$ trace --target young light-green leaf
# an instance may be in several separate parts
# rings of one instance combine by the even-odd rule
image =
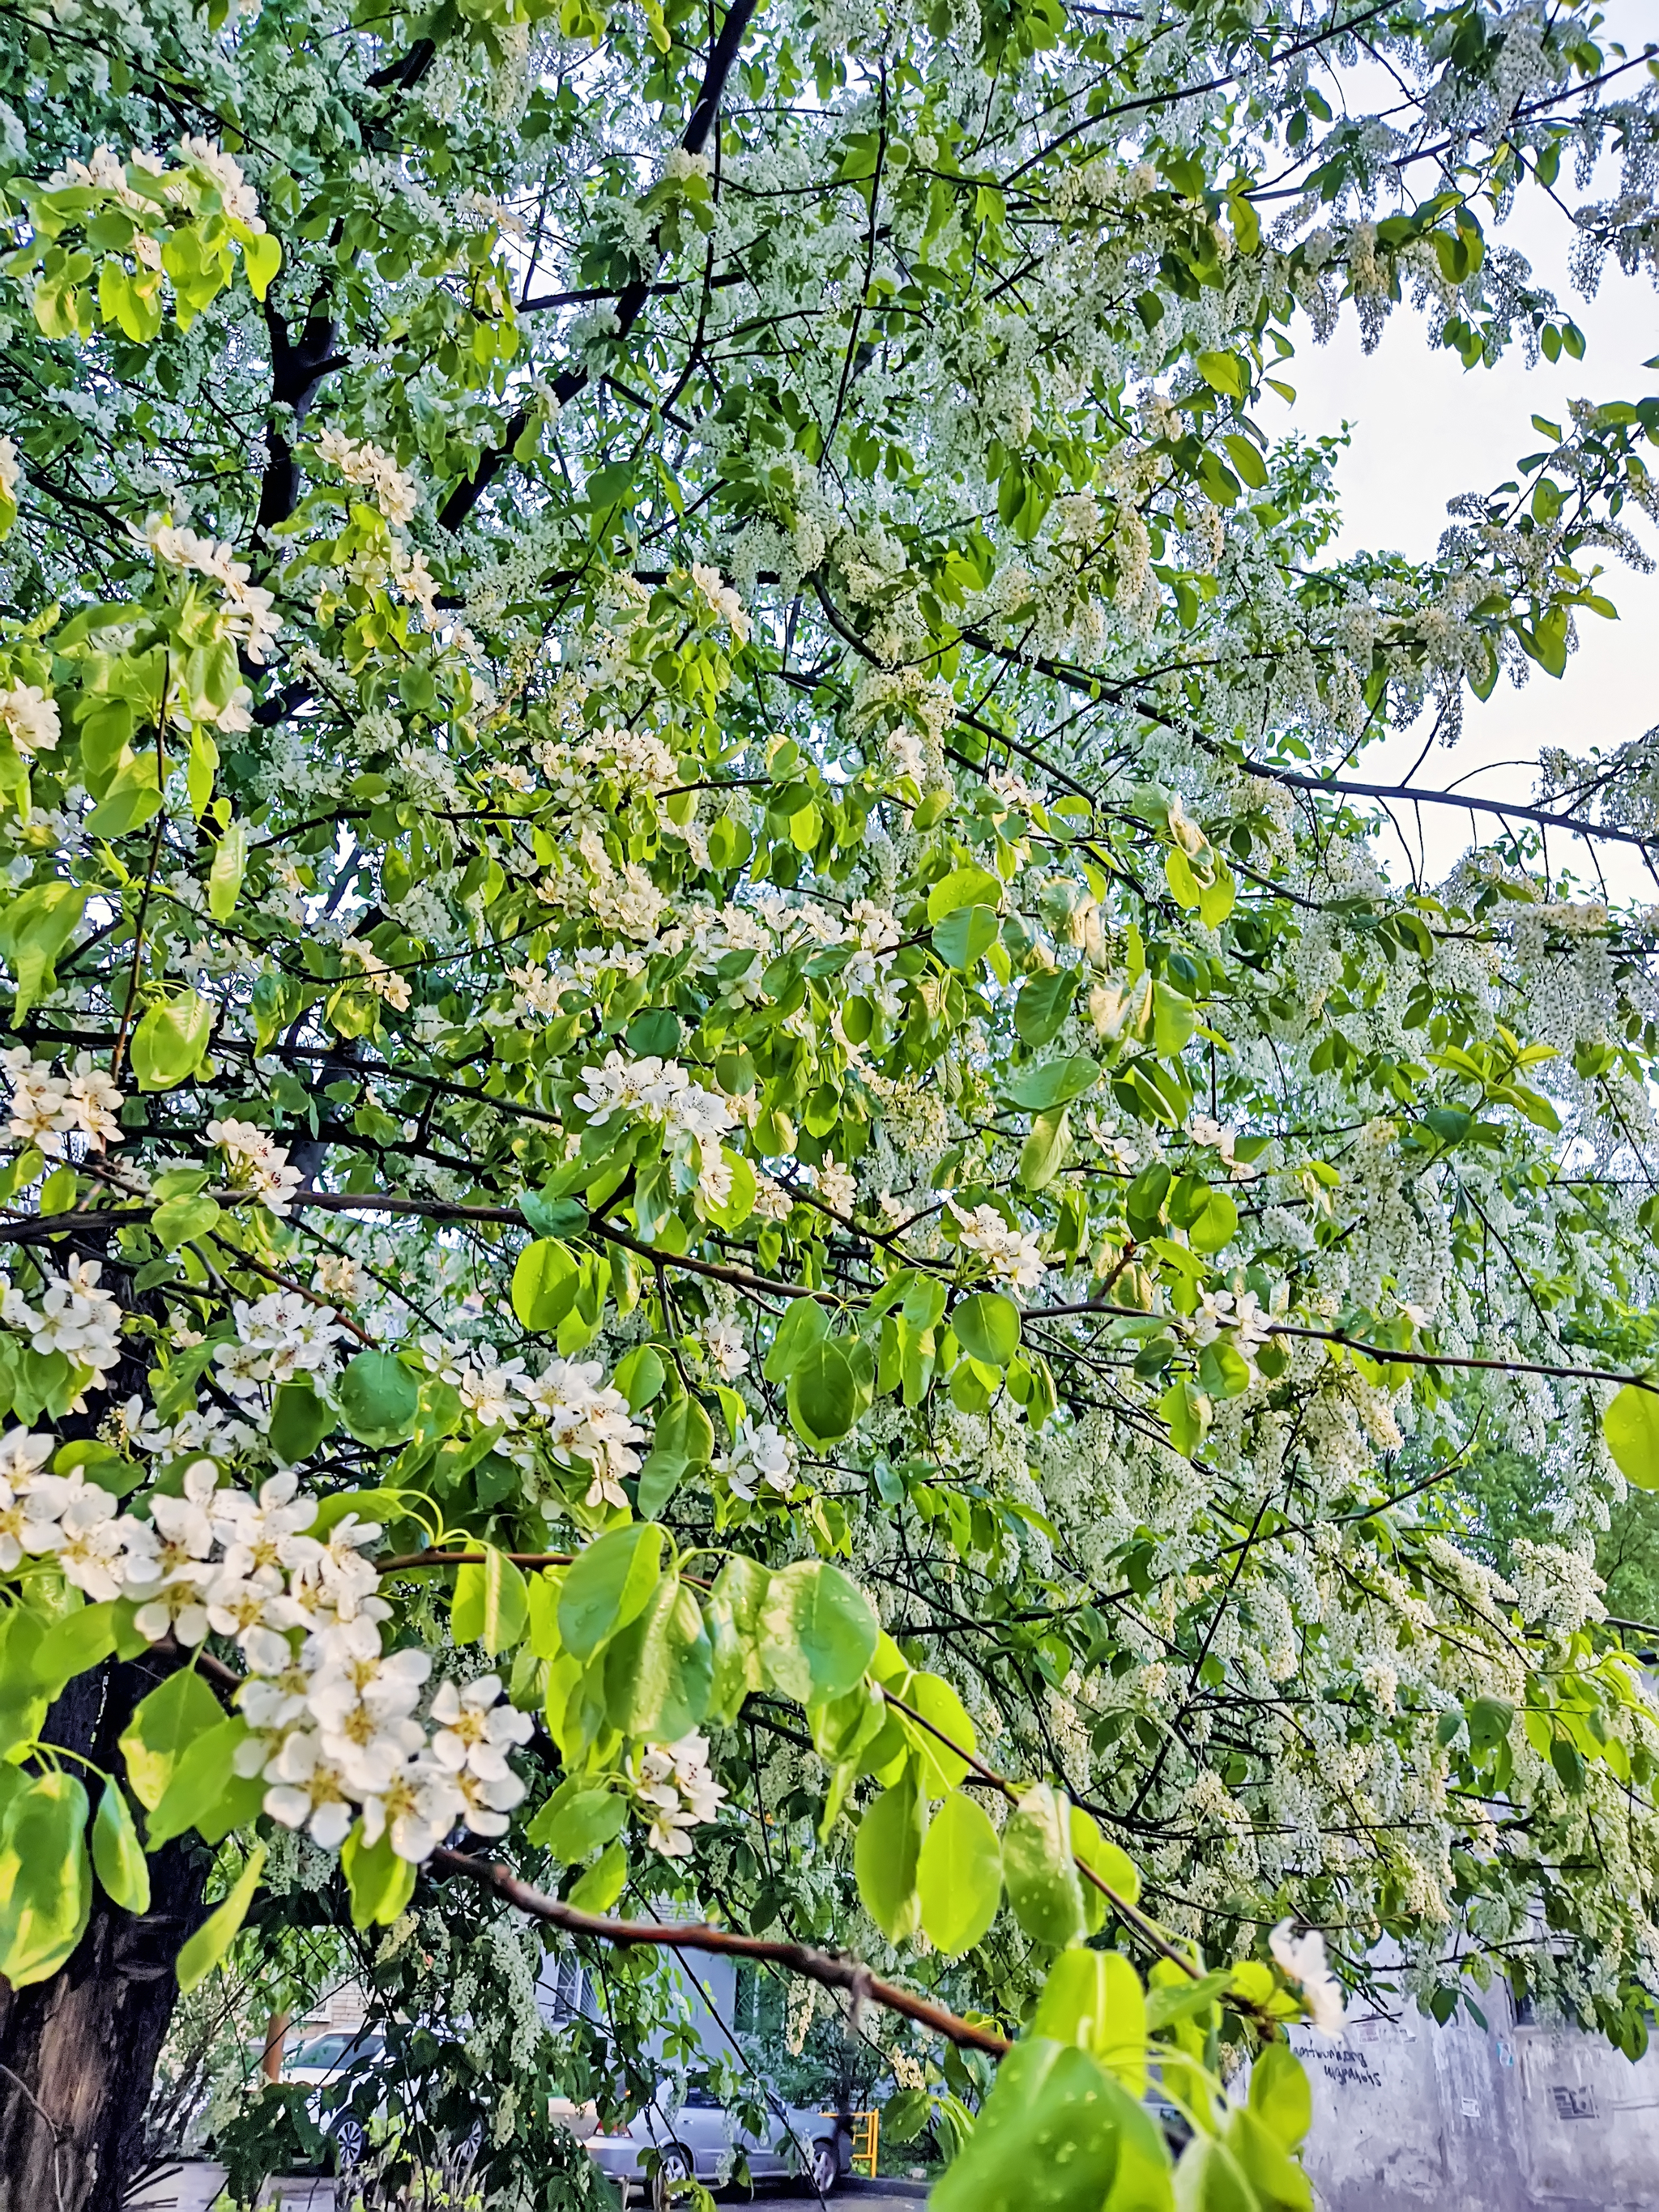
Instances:
[[[1026,1792],[1003,1832],[1004,1872],[1010,1903],[1022,1925],[1036,1939],[1060,1948],[1079,1940],[1085,1929],[1085,1916],[1079,1880],[1071,1852],[1068,1803],[1064,1793],[1042,1784]]]
[[[560,1633],[566,1649],[580,1659],[587,1659],[641,1611],[660,1577],[664,1531],[648,1521],[608,1531],[586,1547],[568,1569],[560,1594],[557,1615]]]
[[[1659,1490],[1659,1394],[1627,1383],[1615,1395],[1602,1416],[1603,1435],[1615,1462],[1628,1482],[1643,1490]]]
[[[175,1968],[180,1993],[188,1994],[220,1965],[242,1926],[258,1887],[267,1854],[265,1845],[258,1844],[252,1852],[239,1878],[223,1901],[191,1936],[180,1950]]]
[[[528,1593],[524,1576],[515,1564],[495,1547],[483,1546],[482,1564],[465,1563],[457,1569],[451,1611],[451,1635],[458,1645],[477,1642],[491,1657],[521,1643],[529,1626]]]
[[[919,1863],[927,1828],[927,1810],[912,1773],[908,1771],[891,1787],[881,1793],[863,1814],[854,1842],[854,1869],[860,1895],[872,1918],[892,1942],[902,1942],[914,1933],[920,1919],[921,1902],[916,1892]]]
[[[1002,1893],[1002,1856],[998,1833],[983,1808],[960,1790],[950,1793],[930,1824],[920,1851],[916,1876],[921,1928],[938,1950],[949,1956],[957,1956],[980,1942],[995,1919]]]
[[[149,1911],[151,1892],[148,1865],[125,1797],[118,1783],[111,1781],[102,1790],[92,1831],[92,1858],[97,1875],[109,1896],[118,1905],[137,1916]]]
[[[198,1737],[222,1723],[226,1716],[216,1697],[193,1669],[182,1668],[138,1704],[119,1741],[133,1792],[148,1812],[156,1809],[187,1747]]]

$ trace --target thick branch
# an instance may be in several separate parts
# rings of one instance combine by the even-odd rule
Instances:
[[[678,1925],[653,1922],[618,1920],[584,1912],[520,1881],[503,1864],[488,1863],[441,1847],[428,1863],[435,1869],[476,1881],[520,1910],[569,1934],[605,1942],[702,1951],[774,1964],[848,1995],[893,2010],[959,2045],[1001,2057],[1012,2046],[1008,2039],[879,1978],[852,1956],[823,1951],[797,1942],[746,1936],[700,1923]]]

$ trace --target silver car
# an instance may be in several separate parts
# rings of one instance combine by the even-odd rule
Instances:
[[[717,2185],[729,2178],[741,2154],[753,2179],[799,2176],[827,2198],[848,2164],[849,2144],[832,2114],[787,2107],[766,2091],[769,2126],[764,2133],[749,2130],[703,2080],[694,2076],[680,2099],[672,2082],[664,2081],[653,2100],[627,2126],[614,2132],[598,2131],[587,2139],[586,2147],[604,2174],[620,2183],[645,2183],[658,2207],[669,2203],[669,2184],[692,2179]]]

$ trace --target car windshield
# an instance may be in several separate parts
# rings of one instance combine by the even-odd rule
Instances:
[[[384,2042],[379,2035],[335,2032],[318,2036],[301,2046],[292,2061],[294,2066],[315,2069],[331,2069],[346,2067],[379,2055]]]

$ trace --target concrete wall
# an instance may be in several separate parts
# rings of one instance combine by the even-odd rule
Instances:
[[[1464,2014],[1443,2029],[1407,2004],[1404,2019],[1354,2018],[1339,2040],[1299,2033],[1295,2039],[1314,2083],[1315,2116],[1307,2161],[1321,2212],[1659,2212],[1659,2047],[1634,2065],[1597,2038],[1517,2023],[1505,1993],[1495,1988],[1480,2000],[1492,2025],[1484,2031]]]

